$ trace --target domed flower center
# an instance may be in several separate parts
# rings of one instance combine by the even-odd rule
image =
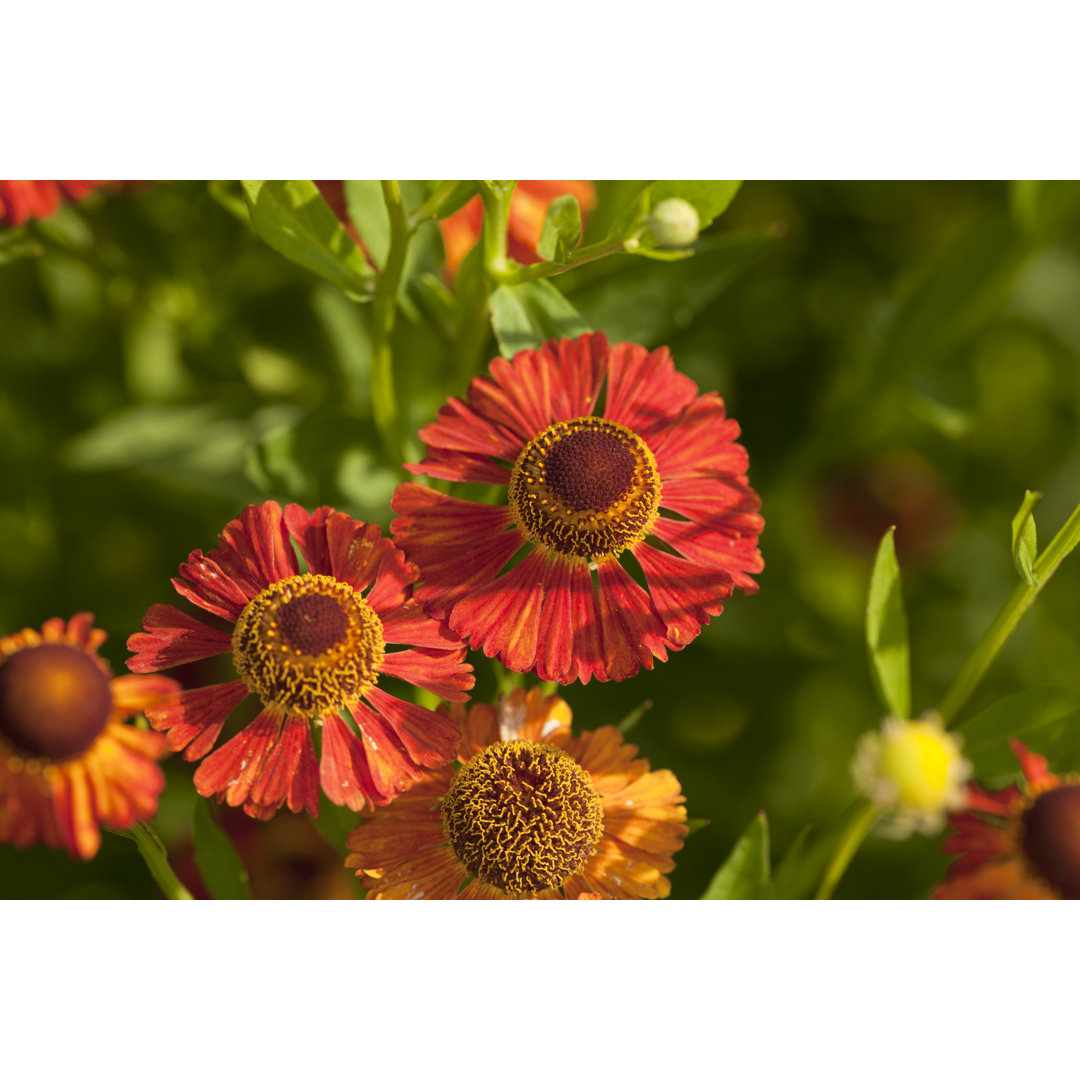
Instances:
[[[1023,851],[1038,874],[1051,885],[1066,899],[1080,899],[1080,785],[1072,784],[1050,790],[1039,795],[1022,817],[1021,844]]]
[[[0,667],[0,732],[16,749],[32,757],[61,761],[77,757],[89,749],[105,729],[113,708],[109,677],[93,657],[81,649],[61,644],[44,644],[26,648],[11,655]]]
[[[587,774],[571,756],[553,746],[515,739],[487,747],[459,770],[443,801],[443,823],[454,852],[470,872],[481,881],[518,897],[558,887],[595,852],[604,828],[600,797],[594,792]]]
[[[325,575],[301,574],[270,585],[249,602],[237,620],[232,639],[234,665],[248,688],[266,704],[300,716],[324,715],[356,700],[376,682],[385,651],[381,621],[368,603],[347,584]]]
[[[621,424],[593,416],[552,424],[524,447],[515,465],[509,483],[509,503],[517,523],[535,544],[560,554],[589,561],[613,557],[643,539],[656,518],[662,488],[654,456],[640,437]]]

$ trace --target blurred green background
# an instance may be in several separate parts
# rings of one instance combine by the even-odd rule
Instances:
[[[706,819],[677,858],[672,897],[698,897],[756,811],[767,810],[778,855],[805,824],[829,825],[852,799],[848,765],[858,735],[881,720],[867,667],[862,623],[871,560],[882,531],[894,524],[910,622],[915,712],[934,704],[1017,581],[1009,551],[1010,522],[1027,488],[1046,493],[1036,517],[1045,543],[1080,496],[1080,184],[747,182],[689,259],[671,264],[619,255],[552,279],[590,323],[613,339],[671,346],[678,366],[706,390],[720,390],[751,454],[750,480],[763,499],[765,568],[757,597],[735,596],[695,643],[626,683],[566,687],[578,726],[617,722],[646,699],[653,704],[630,735],[652,762],[679,775],[691,818]],[[25,233],[45,253],[0,264],[0,633],[89,609],[111,636],[103,651],[119,672],[148,605],[177,599],[168,581],[191,549],[213,547],[219,529],[247,503],[269,497],[337,508],[386,526],[397,472],[383,460],[368,406],[369,309],[270,250],[236,211],[237,188],[179,181],[67,207]],[[1073,557],[1048,587],[979,690],[968,711],[1027,686],[1077,677],[1080,561]],[[232,823],[257,896],[346,896],[352,887],[339,855],[305,822],[283,811],[270,824]],[[158,894],[131,841],[107,834],[99,858],[84,866],[46,849],[0,850],[0,895],[7,897],[150,897]],[[446,396],[466,389],[453,347],[406,295],[395,342],[400,401],[412,439]],[[899,842],[870,838],[840,886],[839,897],[923,898],[944,872],[939,836]],[[190,859],[193,766],[172,758],[157,825],[181,873],[198,889]],[[645,182],[601,182],[586,240],[600,236]],[[419,259],[439,266],[438,231],[426,226]],[[495,693],[490,663],[476,655],[479,699]]]

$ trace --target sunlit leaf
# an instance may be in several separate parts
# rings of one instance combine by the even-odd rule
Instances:
[[[872,677],[880,699],[886,710],[900,717],[910,717],[910,685],[908,631],[893,537],[894,529],[889,529],[880,542],[872,573],[866,615],[866,635]]]
[[[569,301],[549,281],[542,280],[518,285],[501,286],[491,295],[489,303],[492,325],[503,354],[508,357],[524,348],[538,348],[547,340],[565,337],[576,337],[592,329]]]
[[[693,205],[699,216],[701,229],[705,228],[728,207],[741,185],[741,181],[729,180],[710,181],[706,180],[660,180],[652,183],[642,191],[631,205],[616,219],[609,232],[609,238],[637,236],[654,206],[667,198],[681,198]]]
[[[348,213],[365,247],[378,267],[382,267],[385,263],[390,241],[390,224],[381,182],[376,180],[345,180],[343,184]]]
[[[203,798],[197,798],[194,803],[193,828],[194,857],[204,883],[212,898],[222,900],[250,900],[251,896],[247,871],[226,832],[217,825],[212,816],[208,802]]]
[[[582,226],[580,206],[576,197],[572,195],[564,195],[553,200],[549,205],[537,251],[542,259],[561,264],[569,261],[580,239]]]
[[[1033,587],[1038,584],[1033,568],[1037,553],[1037,533],[1033,512],[1035,507],[1043,497],[1041,492],[1027,491],[1020,508],[1012,521],[1012,552],[1014,564],[1020,576],[1025,583]]]
[[[716,873],[701,899],[708,900],[732,900],[761,898],[768,892],[770,877],[769,834],[767,817],[763,811],[757,814],[735,845],[729,857]]]

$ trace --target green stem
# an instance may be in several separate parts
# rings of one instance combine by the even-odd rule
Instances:
[[[373,349],[370,373],[371,398],[374,417],[385,447],[389,464],[400,468],[406,456],[401,433],[401,425],[393,374],[392,337],[396,321],[397,294],[400,287],[408,245],[411,238],[398,181],[381,181],[390,225],[390,241],[385,263],[377,282],[373,304]]]
[[[497,190],[494,186],[481,182],[479,188],[484,205],[484,216],[482,240],[484,265],[487,277],[491,280],[498,281],[509,272],[507,248],[510,209],[515,182]]]
[[[497,276],[500,284],[513,285],[552,277],[617,252],[624,250],[625,245],[622,239],[599,242],[578,250],[569,262],[561,264],[550,262],[543,262],[507,271]]]
[[[1021,582],[1016,588],[970,655],[936,709],[946,727],[962,709],[990,666],[1042,589],[1064,559],[1080,543],[1080,506],[1078,506],[1057,534],[1034,563],[1033,571],[1037,584],[1031,585]]]
[[[421,224],[437,219],[438,213],[450,196],[454,194],[462,182],[454,180],[445,180],[440,183],[429,197],[409,216],[408,225],[410,230],[414,230]]]
[[[153,878],[167,898],[173,900],[193,900],[192,895],[179,880],[169,864],[165,846],[157,834],[149,824],[136,823],[128,830],[128,834],[133,839]]]
[[[859,813],[853,818],[832,855],[815,896],[819,900],[829,900],[855,854],[881,813],[876,806],[867,802]]]

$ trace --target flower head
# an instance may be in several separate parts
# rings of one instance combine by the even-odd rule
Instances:
[[[687,831],[681,788],[670,770],[651,770],[613,726],[571,735],[571,711],[563,699],[517,688],[495,708],[486,705],[454,706],[450,714],[463,733],[458,768],[448,767],[432,774],[385,810],[378,810],[349,836],[348,866],[355,868],[371,899],[626,899],[667,897],[673,853],[681,847]]]
[[[715,393],[699,395],[693,381],[675,371],[669,351],[624,343],[613,346],[598,332],[492,361],[489,376],[473,379],[466,400],[452,398],[420,433],[430,454],[410,471],[443,479],[501,485],[508,489],[505,505],[483,505],[407,482],[394,495],[394,537],[422,572],[416,598],[472,645],[516,671],[534,671],[545,681],[623,680],[692,640],[737,587],[747,593],[758,589],[750,574],[761,570],[759,499],[747,481],[748,454],[736,441],[740,429]],[[642,588],[626,567],[632,557],[646,587]]]
[[[929,834],[939,831],[944,822],[946,812],[961,807],[965,800],[964,784],[971,772],[971,765],[961,755],[960,740],[944,730],[936,714],[920,720],[906,720],[892,715],[885,719],[880,732],[868,732],[861,737],[852,764],[852,773],[858,788],[874,803],[889,815],[884,827],[896,837],[905,837],[916,830]]]
[[[223,530],[221,545],[207,554],[195,550],[172,582],[178,593],[205,611],[231,622],[232,634],[211,627],[169,605],[153,605],[144,620],[144,631],[129,638],[132,671],[155,671],[220,654],[230,654],[238,677],[230,682],[184,690],[172,701],[146,710],[152,727],[167,734],[170,748],[195,761],[211,751],[233,709],[251,693],[262,703],[260,715],[201,763],[194,777],[197,790],[264,820],[282,806],[317,814],[319,785],[333,802],[355,809],[391,800],[430,769],[445,764],[457,750],[458,730],[446,717],[392,695],[378,683],[389,676],[455,701],[465,700],[473,682],[461,643],[443,626],[426,616],[411,596],[416,571],[380,529],[323,506],[311,514],[298,505],[269,502],[247,508]],[[321,762],[317,767],[311,723],[322,729]],[[308,567],[301,570],[293,542]]]
[[[1046,759],[1029,751],[1018,739],[1009,740],[1023,771],[1023,784],[991,792],[974,783],[969,785],[966,811],[948,816],[951,830],[942,847],[946,853],[961,856],[950,865],[945,882],[932,893],[933,899],[1080,899],[1080,776],[1058,777],[1048,771]]]
[[[573,195],[578,201],[583,215],[596,206],[596,195],[593,183],[585,180],[520,180],[511,196],[508,226],[508,255],[519,263],[527,265],[542,261],[537,251],[548,209],[553,200],[564,195]],[[445,250],[447,275],[452,276],[481,235],[484,213],[482,199],[477,195],[456,212],[439,222]]]
[[[124,720],[166,698],[178,688],[174,680],[159,676],[127,675],[113,679],[110,667],[97,653],[107,634],[94,626],[91,613],[79,613],[66,622],[56,617],[44,623],[40,632],[30,629],[0,639],[0,841],[20,848],[36,842],[67,849],[73,856],[91,859],[100,847],[100,824],[122,829],[154,816],[164,779],[156,760],[167,750],[162,736],[125,724]]]
[[[117,185],[115,181],[62,180],[0,180],[0,224],[5,223],[17,227],[32,218],[47,218],[57,211],[63,201],[78,201],[87,197],[97,189]]]

